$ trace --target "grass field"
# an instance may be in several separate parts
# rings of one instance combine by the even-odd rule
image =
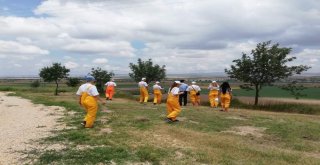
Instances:
[[[10,91],[15,91],[16,95],[33,100],[34,103],[62,106],[66,108],[66,112],[59,122],[65,123],[70,128],[56,132],[54,136],[45,139],[41,142],[52,145],[58,144],[64,147],[53,150],[35,150],[29,153],[28,159],[39,157],[34,164],[144,164],[246,164],[320,164],[320,116],[289,113],[270,112],[232,108],[230,113],[223,113],[205,106],[195,107],[188,106],[183,108],[179,123],[168,124],[163,121],[166,114],[165,103],[155,107],[152,103],[142,105],[131,99],[119,98],[119,96],[130,96],[119,92],[117,97],[100,110],[109,109],[108,113],[99,111],[97,120],[93,129],[84,129],[79,125],[84,115],[82,108],[78,106],[75,94],[75,88],[61,87],[65,91],[58,96],[53,96],[53,88],[49,85],[35,89],[22,85],[18,87],[12,85]],[[2,90],[9,88],[1,85]]]

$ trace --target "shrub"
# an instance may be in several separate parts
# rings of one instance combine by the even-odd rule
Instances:
[[[80,79],[79,78],[75,78],[69,77],[67,80],[66,85],[67,83],[67,86],[71,87],[75,87],[79,85],[80,83]]]
[[[31,84],[31,87],[36,88],[38,88],[40,85],[40,81],[39,80],[35,80],[37,81],[33,81]]]

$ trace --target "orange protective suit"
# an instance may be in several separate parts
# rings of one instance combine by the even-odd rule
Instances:
[[[115,87],[113,86],[107,86],[105,93],[107,99],[108,97],[111,101],[115,92]]]
[[[227,92],[226,94],[221,93],[220,99],[221,97],[221,104],[222,108],[229,108],[230,106],[231,99],[231,95]]]
[[[162,95],[161,90],[159,89],[154,89],[154,102],[152,103],[156,104],[160,104],[161,103]]]
[[[209,98],[210,106],[213,107],[217,107],[218,105],[218,97],[219,91],[217,90],[211,90],[209,93]]]
[[[190,99],[193,105],[196,105],[200,103],[200,96],[195,94],[197,93],[196,90],[190,90]]]
[[[149,98],[148,93],[148,91],[146,87],[140,87],[140,103],[146,102],[145,103],[148,101],[148,96]]]
[[[167,118],[169,118],[173,121],[175,121],[177,116],[180,114],[181,110],[181,108],[179,104],[179,95],[175,96],[170,92],[169,91],[166,105],[167,109]]]

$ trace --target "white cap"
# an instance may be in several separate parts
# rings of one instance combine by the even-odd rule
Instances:
[[[157,81],[154,83],[158,84],[161,82]]]
[[[192,84],[196,84],[195,80],[194,82],[193,80]]]
[[[142,80],[146,80],[146,78],[142,78]]]
[[[174,81],[175,83],[180,84],[182,83],[179,81]]]
[[[217,82],[213,80],[212,83],[216,83]]]

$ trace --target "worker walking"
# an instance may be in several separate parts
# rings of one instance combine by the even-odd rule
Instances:
[[[194,107],[195,106],[199,106],[200,104],[200,94],[201,88],[197,85],[196,84],[195,80],[194,82],[193,80],[192,85],[191,85],[187,88],[187,92],[188,91],[190,95],[190,99]]]
[[[213,108],[217,108],[218,106],[219,101],[218,97],[219,93],[219,86],[217,82],[216,81],[212,81],[212,84],[211,82],[208,88],[209,90],[209,96],[208,94],[210,105]]]
[[[117,86],[115,82],[114,83],[114,79],[111,79],[110,81],[105,84],[106,90],[105,89],[106,100],[112,100],[113,96],[115,92],[115,87]]]
[[[161,104],[162,96],[162,94],[161,90],[164,89],[159,85],[160,83],[161,82],[157,81],[156,81],[154,86],[153,84],[154,99],[153,103],[155,104],[153,105],[160,104]]]
[[[223,83],[220,88],[219,95],[221,102],[222,110],[220,111],[228,112],[229,110],[230,104],[232,97],[232,90],[228,82],[223,82]]]
[[[146,82],[146,78],[142,78],[142,79],[138,84],[138,85],[140,89],[140,101],[141,105],[143,103],[147,103],[149,95],[148,97],[148,84]]]
[[[167,100],[166,106],[167,108],[167,115],[166,122],[170,123],[175,122],[179,121],[176,119],[178,115],[179,115],[181,111],[181,107],[179,103],[179,95],[184,93],[179,91],[180,81],[174,81],[174,82],[169,90]]]
[[[87,76],[86,79],[89,84],[88,84],[83,92],[84,93],[86,93],[80,97],[86,96],[82,103],[83,107],[85,108],[87,113],[82,124],[83,124],[85,128],[92,128],[95,120],[98,108],[98,104],[97,101],[99,101],[103,104],[107,103],[99,97],[99,94],[95,85],[96,80],[95,79],[93,76]]]

